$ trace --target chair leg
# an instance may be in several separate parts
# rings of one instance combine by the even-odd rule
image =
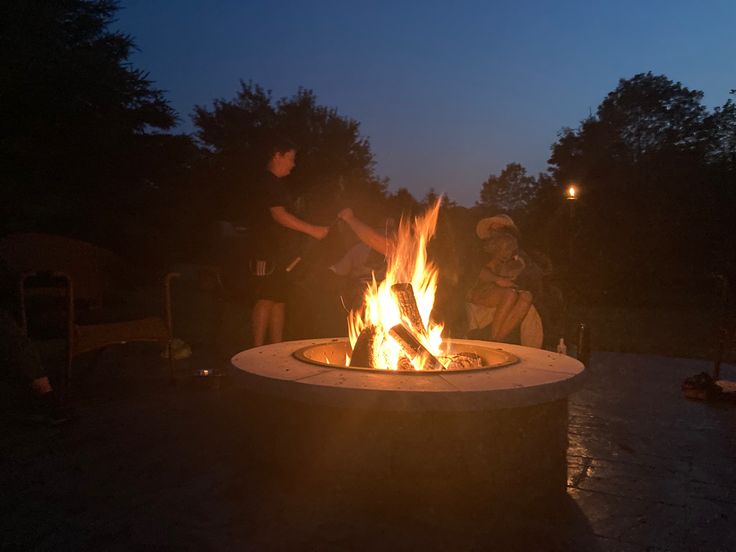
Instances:
[[[71,374],[73,362],[73,353],[70,345],[67,348],[66,363],[62,377],[62,394],[66,397],[69,393],[70,390]]]

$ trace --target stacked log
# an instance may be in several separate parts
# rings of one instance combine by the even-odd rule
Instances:
[[[440,370],[445,368],[434,355],[433,355],[424,347],[413,333],[403,324],[398,324],[391,328],[389,333],[400,345],[410,359],[420,358],[419,364],[426,370]]]
[[[427,332],[418,309],[412,283],[398,283],[391,286],[391,290],[397,301],[402,318],[411,328],[415,333],[423,336],[427,336]]]
[[[390,329],[389,334],[398,342],[404,353],[401,357],[396,368],[400,370],[411,370],[417,364],[427,370],[442,370],[445,366],[420,342],[420,337],[426,337],[428,333],[420,315],[411,283],[401,283],[392,285],[391,289],[399,307],[402,321]],[[352,352],[349,367],[359,367],[378,368],[378,330],[374,325],[369,325],[362,330],[356,342]]]
[[[369,325],[362,330],[356,342],[352,352],[349,367],[362,367],[377,368],[376,349],[376,343],[377,331],[375,325]]]

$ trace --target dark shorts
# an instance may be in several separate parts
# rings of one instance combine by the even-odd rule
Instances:
[[[254,296],[256,300],[270,300],[275,302],[284,303],[288,301],[292,286],[290,275],[286,270],[282,263],[267,263],[266,270],[260,270],[256,267],[255,262],[250,262],[251,278],[254,288]]]

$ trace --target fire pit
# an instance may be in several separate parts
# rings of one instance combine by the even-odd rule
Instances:
[[[266,455],[266,465],[284,476],[315,484],[313,496],[348,494],[352,503],[440,513],[447,510],[484,514],[498,507],[508,509],[513,504],[542,506],[563,495],[566,487],[567,397],[580,383],[584,365],[569,357],[537,349],[468,340],[442,340],[443,325],[432,319],[438,269],[427,258],[426,244],[433,234],[439,211],[439,202],[422,217],[400,223],[398,234],[386,242],[387,272],[382,282],[373,281],[366,290],[362,308],[348,315],[349,339],[286,342],[247,350],[232,358],[248,386],[260,400],[258,415],[267,429],[257,449]]]
[[[568,356],[519,346],[464,340],[449,342],[454,350],[498,351],[505,364],[468,370],[422,372],[355,369],[326,364],[322,355],[338,357],[347,347],[346,340],[309,340],[275,344],[244,351],[232,359],[247,387],[257,395],[259,413],[269,429],[257,449],[266,455],[268,468],[311,485],[324,493],[348,493],[354,500],[381,501],[441,513],[445,508],[480,513],[503,509],[549,505],[564,495],[566,486],[567,397],[582,384],[584,365]]]

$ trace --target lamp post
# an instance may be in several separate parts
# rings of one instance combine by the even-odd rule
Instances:
[[[579,196],[579,192],[578,187],[571,182],[566,189],[565,194],[565,198],[568,204],[569,208],[568,235],[568,279],[571,280],[572,272],[573,251],[574,241],[574,233],[575,205]]]
[[[562,335],[557,346],[557,351],[561,353],[567,353],[567,348],[564,337],[567,333],[568,329],[569,314],[573,291],[572,278],[573,273],[574,233],[575,205],[579,196],[579,191],[576,184],[570,183],[566,188],[564,194],[565,199],[568,205],[568,211],[569,215],[567,233],[567,248],[568,248],[565,290],[566,297],[564,302],[563,321]]]

